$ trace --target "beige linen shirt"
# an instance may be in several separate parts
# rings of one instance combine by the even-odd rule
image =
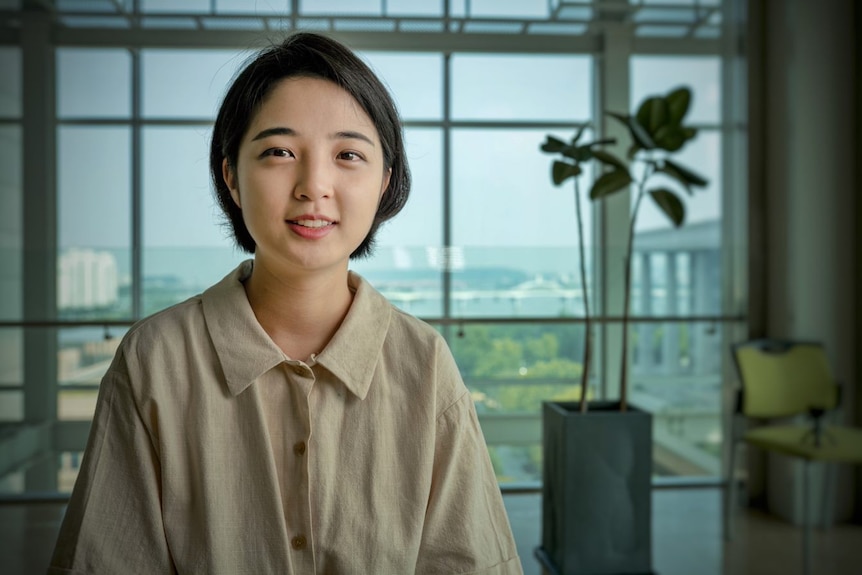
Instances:
[[[249,260],[204,293],[135,324],[126,335],[104,379],[82,467],[57,542],[49,573],[125,574],[196,573],[237,575],[354,573],[363,575],[444,574],[521,574],[521,566],[473,404],[445,341],[429,326],[398,310],[355,273],[349,276],[355,295],[350,311],[326,349],[306,363],[288,358],[269,338],[251,311],[242,283],[252,269]]]

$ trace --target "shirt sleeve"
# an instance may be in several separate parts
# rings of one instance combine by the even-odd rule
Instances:
[[[122,359],[119,355],[101,383],[96,410],[82,464],[60,531],[48,572],[49,575],[70,574],[148,573],[175,573],[165,537],[160,504],[160,464],[152,439],[134,399],[128,374],[122,367]]]
[[[471,396],[459,381],[463,394],[438,417],[433,476],[416,573],[425,574],[522,575],[522,568],[503,502]]]

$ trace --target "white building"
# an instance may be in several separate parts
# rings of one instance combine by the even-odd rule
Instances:
[[[118,269],[115,257],[110,252],[73,248],[61,253],[58,263],[58,308],[63,309],[82,309],[110,307],[116,303],[118,298]]]

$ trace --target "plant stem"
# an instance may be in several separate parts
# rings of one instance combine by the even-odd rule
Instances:
[[[589,299],[586,275],[585,254],[579,184],[579,180],[575,178],[575,205],[579,246],[579,256],[582,296],[584,301],[585,317],[585,333],[584,351],[581,380],[580,412],[585,413],[587,410],[587,399],[588,383],[591,354],[591,316],[589,304]]]
[[[651,174],[653,166],[652,162],[647,162],[644,174],[638,185],[638,191],[634,207],[631,214],[624,263],[624,303],[622,323],[622,346],[620,380],[620,411],[627,412],[628,378],[628,330],[630,307],[631,273],[631,260],[632,256],[636,221],[640,205],[645,193],[645,184]]]

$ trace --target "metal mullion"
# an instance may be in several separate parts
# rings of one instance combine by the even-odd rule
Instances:
[[[140,49],[131,49],[132,66],[131,73],[132,114],[131,137],[131,247],[131,273],[132,277],[131,288],[132,317],[139,320],[142,315],[143,247],[142,214],[143,203],[142,194],[142,159],[141,95],[142,86],[141,79]]]
[[[451,274],[449,258],[452,237],[451,222],[451,190],[452,186],[451,159],[451,69],[451,52],[444,52],[443,57],[443,77],[442,81],[443,101],[443,148],[442,152],[443,172],[443,248],[442,261],[443,265],[442,274],[443,310],[442,316],[448,319],[451,315]]]
[[[508,323],[527,324],[577,324],[586,322],[583,316],[560,317],[556,316],[460,316],[452,317],[423,318],[426,322],[440,325],[481,324],[485,323],[502,324]],[[135,319],[120,320],[112,319],[110,320],[90,320],[0,321],[0,329],[13,328],[68,328],[95,327],[129,327],[135,323]],[[734,315],[642,316],[630,317],[628,321],[632,323],[737,323],[747,321],[747,316],[740,314]],[[591,316],[591,321],[599,323],[622,323],[622,316],[604,315]]]
[[[211,127],[214,122],[212,119],[183,119],[151,118],[145,119],[132,117],[131,120],[128,118],[74,118],[58,120],[58,125],[69,126],[127,126],[131,125],[144,126],[163,126],[174,127],[179,126],[190,127]]]

